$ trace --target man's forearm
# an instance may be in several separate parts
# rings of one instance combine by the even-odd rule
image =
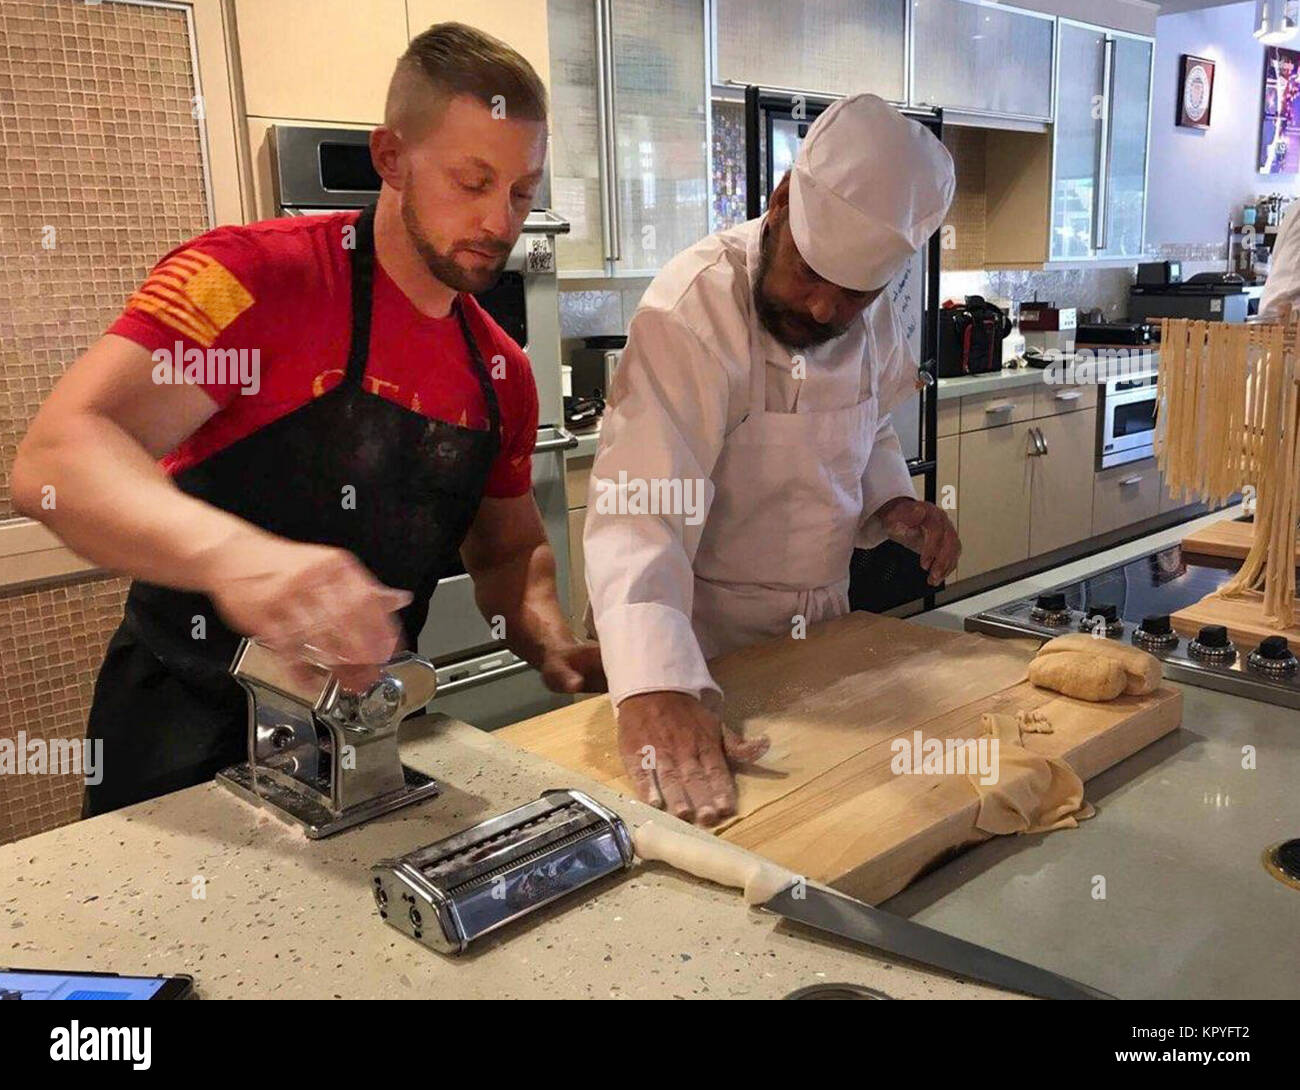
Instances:
[[[557,597],[555,558],[550,545],[543,541],[513,554],[490,567],[472,569],[476,600],[480,610],[490,624],[499,617],[504,625],[504,638],[509,649],[534,666],[541,663],[548,650],[579,643]]]
[[[74,551],[102,567],[151,582],[187,590],[209,591],[222,551],[244,536],[261,533],[248,523],[180,491],[145,450],[112,421],[87,414],[61,423],[56,431],[34,436],[21,445],[14,469],[14,496],[18,511],[47,525]]]

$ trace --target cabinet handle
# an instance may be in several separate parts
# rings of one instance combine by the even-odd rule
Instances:
[[[1081,396],[1081,391],[1065,391],[1054,394],[1055,400],[1062,401],[1073,401],[1078,400]]]
[[[1011,412],[1015,407],[1013,403],[1001,403],[999,404],[987,406],[985,410],[986,414],[991,414],[1007,412]]]
[[[1104,109],[1098,151],[1098,182],[1095,192],[1093,251],[1100,251],[1106,248],[1107,223],[1106,206],[1108,198],[1109,172],[1112,158],[1111,151],[1113,128],[1111,123],[1114,95],[1115,41],[1108,33],[1104,41],[1103,78],[1103,95]]]
[[[1143,475],[1134,475],[1122,479],[1117,482],[1120,487],[1128,487],[1140,484],[1143,479]]]
[[[1028,430],[1028,437],[1034,448],[1027,453],[1031,457],[1041,457],[1048,453],[1044,437],[1039,429],[1031,426]]]
[[[598,159],[602,182],[601,205],[601,219],[606,260],[616,261],[621,258],[621,225],[619,221],[615,126],[616,112],[614,92],[614,70],[612,6],[608,0],[596,0],[596,62]]]

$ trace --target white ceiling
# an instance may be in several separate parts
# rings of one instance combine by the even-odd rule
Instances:
[[[1160,14],[1167,14],[1178,13],[1243,2],[1243,0],[1162,0],[1159,4]],[[1253,0],[1244,0],[1244,2],[1253,2]]]

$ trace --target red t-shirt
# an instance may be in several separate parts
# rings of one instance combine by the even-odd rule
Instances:
[[[194,349],[246,350],[242,373],[232,352],[219,358],[231,362],[192,376],[218,405],[218,411],[161,462],[174,475],[330,390],[343,377],[348,355],[351,315],[349,250],[344,248],[345,228],[355,223],[358,212],[328,215],[291,217],[241,226],[219,227],[170,252],[153,270],[109,330],[155,352],[155,362],[176,360],[163,370],[177,376],[185,356],[195,361]],[[433,319],[420,313],[376,261],[370,351],[364,388],[431,418],[479,430],[489,427],[487,406],[455,314]],[[493,383],[500,409],[502,442],[486,486],[486,495],[502,498],[521,496],[531,488],[531,457],[537,434],[538,401],[528,357],[469,294],[458,295]]]

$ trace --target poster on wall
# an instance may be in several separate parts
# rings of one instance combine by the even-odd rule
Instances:
[[[1181,58],[1180,80],[1177,125],[1205,129],[1210,125],[1215,62],[1196,56],[1183,54]]]
[[[1300,131],[1296,117],[1297,95],[1300,90],[1300,52],[1276,46],[1266,46],[1264,57],[1261,133],[1258,172],[1265,174],[1296,173],[1300,162]]]

